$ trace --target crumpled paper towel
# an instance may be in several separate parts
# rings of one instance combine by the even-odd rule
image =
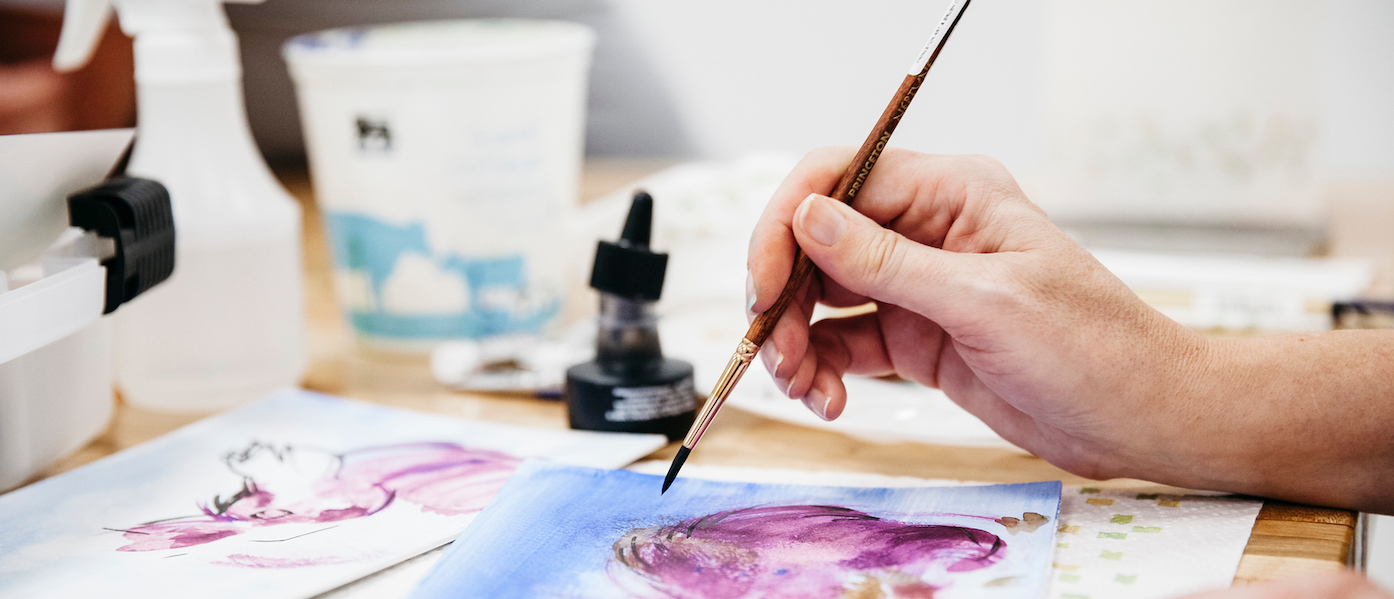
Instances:
[[[1183,495],[1068,486],[1063,489],[1050,598],[1055,599],[1102,599],[1111,597],[1168,598],[1230,585],[1263,502],[1231,496]]]

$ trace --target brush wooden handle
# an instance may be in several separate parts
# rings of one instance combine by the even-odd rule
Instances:
[[[831,194],[832,198],[851,205],[863,185],[928,72],[928,62],[920,73],[906,76],[896,94],[881,116],[876,125],[851,162]],[[794,265],[784,288],[774,304],[755,318],[744,337],[758,347],[767,339],[803,284],[816,268],[810,259],[800,250],[796,250]]]
[[[796,250],[794,265],[784,288],[775,303],[755,319],[728,362],[707,401],[702,407],[672,463],[661,490],[666,491],[677,475],[691,449],[695,447],[769,335],[815,267],[801,250]],[[971,0],[951,0],[949,10],[910,69],[909,73],[839,181],[831,196],[850,205],[866,181],[894,131],[924,80],[930,68]]]
[[[851,205],[886,147],[893,132],[919,90],[926,76],[971,0],[953,0],[948,12],[924,48],[871,132],[861,146],[831,194],[832,198]],[[755,318],[744,338],[758,348],[765,342],[801,287],[816,268],[808,257],[800,250],[796,250],[794,265],[784,288],[774,304]]]

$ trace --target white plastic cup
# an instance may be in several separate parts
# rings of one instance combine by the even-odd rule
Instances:
[[[563,240],[564,216],[576,206],[583,145],[586,87],[594,35],[588,27],[574,23],[512,19],[435,21],[332,30],[297,36],[282,48],[296,87],[313,180],[334,257],[336,287],[340,301],[360,341],[372,349],[422,352],[441,339],[541,334],[556,326],[563,312],[567,258]]]

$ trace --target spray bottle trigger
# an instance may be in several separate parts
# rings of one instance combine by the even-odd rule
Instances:
[[[114,242],[114,254],[102,260],[102,264],[107,270],[107,286],[104,313],[111,313],[121,305],[167,279],[175,268],[175,231],[169,193],[165,187],[156,181],[118,175],[97,186],[74,194],[68,198],[70,224],[85,229]]]

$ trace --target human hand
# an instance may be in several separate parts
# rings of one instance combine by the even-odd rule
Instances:
[[[1394,599],[1394,595],[1380,588],[1365,577],[1349,572],[1327,573],[1299,577],[1256,585],[1230,588],[1206,592],[1188,596],[1184,599]]]
[[[772,306],[788,277],[797,247],[803,249],[818,267],[760,351],[779,388],[827,420],[838,417],[847,400],[843,374],[895,375],[941,390],[1010,441],[1069,471],[1096,478],[1147,472],[1153,480],[1166,479],[1180,427],[1205,415],[1205,403],[1191,400],[1183,387],[1212,359],[1210,343],[1149,307],[1032,205],[1000,163],[981,157],[933,156],[892,149],[885,151],[851,208],[821,195],[832,188],[854,153],[849,149],[822,149],[808,154],[777,190],[755,228],[750,247],[748,293],[751,316]],[[808,323],[815,302],[843,308],[870,302],[876,303],[875,313]]]

